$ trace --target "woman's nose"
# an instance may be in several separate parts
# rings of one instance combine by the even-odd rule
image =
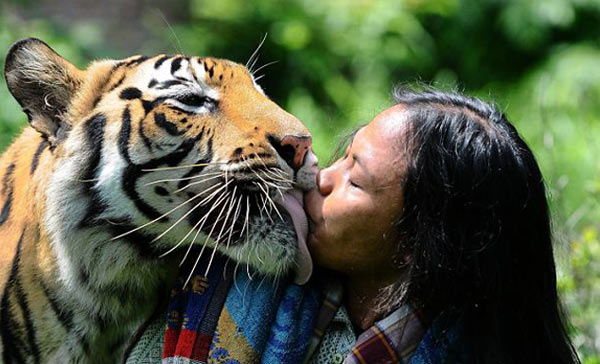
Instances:
[[[324,196],[328,195],[332,192],[333,188],[333,179],[331,175],[331,172],[330,168],[326,168],[319,171],[317,175],[317,186],[320,193]]]

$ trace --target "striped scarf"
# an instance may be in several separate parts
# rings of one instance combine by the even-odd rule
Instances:
[[[205,363],[226,364],[288,364],[301,363],[308,346],[308,342],[318,309],[319,295],[311,285],[299,286],[285,280],[279,283],[279,289],[274,283],[260,277],[249,278],[248,274],[244,269],[234,276],[233,268],[222,270],[227,265],[224,257],[216,255],[212,270],[205,274],[206,260],[202,259],[185,289],[182,282],[172,291],[168,309],[167,325],[163,353],[162,364],[201,364]]]

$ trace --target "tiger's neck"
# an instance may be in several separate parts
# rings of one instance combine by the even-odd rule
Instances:
[[[57,338],[58,342],[44,342],[45,347],[64,346],[64,339],[56,332],[62,332],[68,337],[69,351],[81,357],[92,357],[96,355],[114,355],[120,346],[150,315],[161,298],[168,296],[168,289],[177,275],[177,264],[173,260],[157,259],[156,253],[142,249],[152,237],[132,235],[118,241],[111,240],[119,232],[130,227],[109,221],[89,225],[84,218],[94,202],[88,181],[79,179],[81,165],[56,164],[54,154],[45,141],[28,127],[17,142],[5,152],[0,161],[2,170],[0,234],[3,242],[12,254],[2,255],[0,265],[0,278],[7,283],[4,295],[10,295],[16,288],[9,284],[14,281],[35,291],[44,293],[44,299],[29,300],[32,312],[54,311],[56,319],[50,332],[39,334],[40,340],[50,341]]]

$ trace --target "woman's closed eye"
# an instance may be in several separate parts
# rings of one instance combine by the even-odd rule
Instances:
[[[355,188],[362,189],[362,187],[354,181],[350,179],[349,178],[349,182],[351,186]]]

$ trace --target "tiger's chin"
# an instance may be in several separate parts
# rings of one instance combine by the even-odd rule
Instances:
[[[204,228],[202,234],[198,239],[192,239],[179,248],[180,253],[191,249],[190,244],[213,249],[228,257],[239,267],[244,267],[250,276],[257,275],[276,281],[297,271],[299,266],[306,267],[307,250],[305,246],[305,240],[307,229],[306,217],[301,205],[302,191],[295,189],[271,197],[273,202],[270,206],[252,202],[248,208],[249,216],[241,216],[234,220],[216,221]],[[199,259],[195,256],[183,258],[193,262]],[[220,267],[205,267],[204,269],[220,269]],[[293,199],[289,196],[293,194],[301,197]],[[167,252],[173,248],[163,247]],[[305,280],[297,281],[301,283],[305,283]],[[195,216],[191,221],[197,221]],[[290,209],[290,205],[296,207]],[[309,270],[312,271],[312,263]]]
[[[295,265],[297,253],[297,234],[294,228],[292,218],[285,210],[281,209],[279,215],[269,216],[255,216],[250,219],[249,224],[248,235],[242,243],[220,249],[217,247],[221,252],[229,257],[239,264],[246,264],[251,267],[254,272],[269,277],[274,280],[277,280],[289,273]]]

